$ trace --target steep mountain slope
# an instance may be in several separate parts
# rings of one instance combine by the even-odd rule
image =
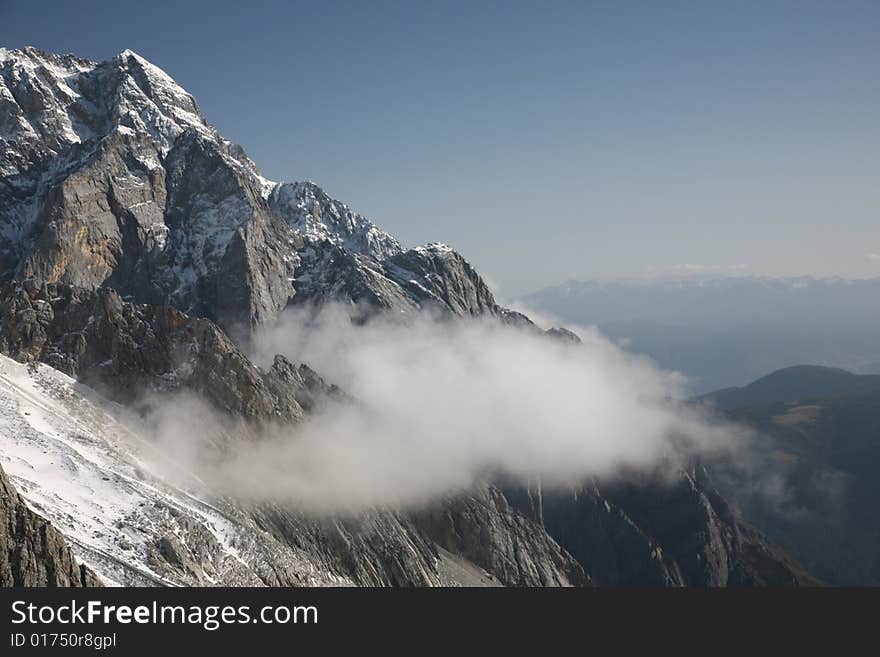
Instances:
[[[461,583],[442,574],[450,560],[490,574],[488,580],[511,585],[567,585],[586,581],[580,567],[532,522],[505,507],[485,515],[499,524],[486,531],[481,549],[502,562],[482,564],[480,553],[440,552],[428,533],[421,531],[414,520],[393,512],[376,511],[353,518],[311,518],[275,505],[243,506],[214,493],[152,441],[136,417],[46,365],[28,366],[0,357],[0,460],[30,506],[52,521],[70,541],[76,555],[107,582],[128,585],[180,584],[191,585],[432,585]],[[10,567],[16,575],[6,584],[68,583],[76,569],[60,534],[27,509],[8,481],[4,480],[2,504],[5,522],[0,541],[11,541],[8,551],[11,556],[25,555],[30,564]],[[459,507],[504,504],[498,492],[488,488],[440,507],[456,515]],[[503,555],[511,553],[515,545],[520,559],[509,562]],[[85,569],[75,577],[92,582],[91,570]],[[38,540],[45,546],[26,547]]]
[[[813,585],[817,582],[793,559],[766,539],[733,511],[716,489],[702,466],[696,465],[680,471],[677,476],[642,474],[620,481],[596,482],[571,490],[542,491],[541,496],[512,493],[516,505],[540,520],[550,534],[581,563],[588,564],[597,584],[605,586],[687,586],[708,587],[743,586],[792,586]]]
[[[745,554],[774,555],[773,549],[736,519],[703,478],[682,472],[682,490],[648,482],[620,503],[601,485],[566,494],[547,492],[538,508],[519,486],[502,492],[491,485],[437,502],[411,515],[381,510],[352,518],[316,520],[279,505],[245,507],[214,498],[208,489],[196,494],[161,482],[140,455],[150,444],[122,426],[121,409],[100,400],[58,371],[38,368],[25,377],[23,366],[6,363],[21,381],[72,404],[48,432],[30,433],[34,422],[22,416],[22,382],[7,388],[7,406],[20,409],[2,435],[19,437],[5,451],[7,468],[22,482],[24,494],[61,527],[70,527],[80,554],[109,581],[128,583],[245,583],[294,584],[346,582],[377,585],[426,585],[443,583],[449,557],[476,566],[504,585],[555,585],[595,581],[606,584],[700,585],[809,583],[782,555],[767,556],[760,567],[750,567]],[[208,447],[226,450],[256,438],[264,422],[307,422],[309,409],[344,395],[304,366],[295,367],[279,356],[268,371],[258,370],[213,323],[171,310],[123,302],[113,290],[88,291],[68,286],[9,283],[0,293],[0,349],[22,360],[51,362],[120,402],[137,402],[132,390],[160,393],[192,391],[229,416],[229,421],[211,429]],[[53,465],[42,470],[51,483],[41,485],[32,472],[33,463],[44,463],[45,444],[55,445],[56,463],[72,459],[77,466],[65,470],[64,496],[45,494],[59,489]],[[101,509],[82,512],[83,499],[106,500]],[[248,569],[229,561],[229,541]],[[97,526],[71,524],[71,517],[92,517]],[[81,442],[100,451],[84,458]],[[137,568],[118,568],[138,555]],[[118,545],[131,546],[133,553],[119,554]],[[116,508],[119,496],[125,499],[125,513]],[[679,502],[658,505],[664,495]],[[242,538],[253,534],[261,538],[255,544]],[[781,574],[769,578],[769,563]]]
[[[876,377],[854,375],[844,371],[801,366],[776,372],[740,390],[718,396],[733,408],[728,415],[757,429],[756,455],[749,467],[734,469],[719,463],[712,468],[723,491],[759,528],[792,552],[811,572],[831,584],[874,585],[880,582],[880,493],[875,467],[880,459],[880,385]]]
[[[314,517],[280,504],[247,504],[220,498],[200,481],[168,481],[146,458],[174,471],[174,459],[151,443],[141,415],[172,393],[192,394],[225,419],[206,433],[206,447],[220,457],[230,450],[247,449],[267,425],[307,423],[314,407],[350,400],[311,369],[278,358],[265,370],[255,367],[241,349],[255,329],[271,324],[285,307],[343,301],[369,314],[383,310],[404,314],[426,309],[452,317],[484,316],[537,331],[526,316],[499,307],[479,274],[455,251],[438,243],[410,249],[310,183],[273,183],[262,178],[240,148],[223,139],[205,120],[192,97],[163,72],[129,50],[102,64],[27,49],[0,51],[0,147],[0,335],[0,351],[29,367],[3,359],[3,462],[26,502],[40,509],[72,541],[74,552],[97,569],[107,582],[140,583],[301,585],[306,584],[427,585],[482,582],[526,586],[637,583],[706,585],[805,582],[759,536],[743,540],[744,527],[715,501],[708,483],[685,471],[678,477],[689,501],[668,517],[654,504],[659,488],[615,502],[599,487],[561,498],[555,507],[567,522],[546,522],[553,514],[511,500],[532,497],[523,489],[504,491],[488,482],[412,513],[380,508],[351,517]],[[602,551],[571,553],[556,542],[572,535],[598,541]],[[622,567],[633,539],[638,553],[663,565],[652,570]],[[748,563],[756,550],[787,575],[773,578]],[[605,531],[594,518],[604,508],[624,530]],[[574,335],[557,329],[550,337],[573,341]]]
[[[189,474],[183,481],[168,481],[167,472],[188,473],[156,444],[141,418],[104,399],[81,383],[85,381],[112,398],[144,410],[144,404],[162,404],[163,394],[185,391],[198,395],[227,418],[206,428],[206,450],[245,449],[267,423],[301,423],[316,404],[331,403],[343,394],[303,365],[296,367],[279,356],[268,371],[257,369],[213,323],[164,307],[138,306],[124,301],[112,290],[89,291],[64,285],[9,284],[0,293],[0,350],[26,362],[47,361],[59,369],[21,365],[2,356],[0,379],[0,458],[27,500],[65,531],[79,557],[94,567],[106,581],[127,584],[408,585],[458,584],[449,577],[448,559],[491,574],[491,581],[512,586],[565,585],[587,582],[583,569],[536,524],[508,507],[499,492],[490,486],[438,504],[434,510],[456,517],[479,512],[484,521],[480,551],[440,550],[433,534],[414,518],[387,509],[352,517],[316,518],[277,504],[242,505],[221,497]],[[77,375],[79,382],[58,371]]]
[[[77,563],[72,551],[66,544],[64,537],[48,522],[30,509],[12,485],[2,467],[0,467],[0,587],[20,586],[77,587],[100,587],[101,583],[87,566]]]

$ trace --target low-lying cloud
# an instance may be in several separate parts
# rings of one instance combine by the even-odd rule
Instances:
[[[303,423],[275,430],[211,465],[200,464],[200,476],[226,493],[257,499],[274,499],[319,512],[353,510],[376,506],[410,507],[467,488],[482,478],[501,475],[550,486],[574,484],[593,476],[610,477],[624,470],[655,468],[659,463],[676,464],[695,453],[730,448],[736,432],[677,401],[682,380],[676,375],[660,371],[647,360],[625,353],[593,330],[581,330],[582,345],[486,320],[445,321],[423,315],[405,322],[376,318],[362,326],[352,323],[347,306],[325,307],[320,313],[288,312],[276,326],[259,337],[254,360],[266,366],[277,352],[310,366],[353,398],[351,403],[328,403]],[[185,404],[160,422],[167,439],[179,445],[194,433],[187,422],[211,426],[202,409],[194,415]]]

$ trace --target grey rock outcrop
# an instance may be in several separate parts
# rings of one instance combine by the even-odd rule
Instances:
[[[297,400],[298,396],[310,405],[315,395],[325,391],[324,384],[306,366],[294,367],[280,357],[268,372],[259,370],[212,321],[188,316],[170,307],[141,305],[123,301],[116,291],[105,288],[94,291],[63,284],[36,285],[32,280],[21,284],[13,282],[0,288],[0,351],[20,361],[40,361],[79,379],[117,401],[134,403],[145,391],[160,392],[188,389],[204,397],[216,407],[238,418],[289,421],[302,420],[304,410]]]
[[[92,587],[101,586],[100,580],[86,565],[78,564],[63,536],[48,521],[29,509],[0,466],[0,586],[59,587]]]
[[[493,486],[483,486],[474,494],[448,499],[417,514],[416,523],[439,545],[452,553],[461,555],[497,576],[502,583],[511,586],[582,586],[590,584],[590,578],[579,563],[547,534],[539,523],[525,516],[512,507],[501,491]]]
[[[540,513],[545,529],[589,571],[600,585],[628,586],[639,585],[715,587],[736,586],[804,586],[818,583],[800,565],[734,513],[709,480],[702,466],[694,466],[679,472],[674,478],[633,474],[622,481],[584,486],[570,491],[542,491]],[[539,514],[534,499],[520,490],[509,493],[516,506],[532,516]]]

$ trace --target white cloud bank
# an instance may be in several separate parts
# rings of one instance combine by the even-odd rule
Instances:
[[[278,352],[295,362],[305,362],[356,399],[354,403],[329,406],[304,423],[275,431],[216,464],[201,467],[200,475],[227,493],[257,499],[276,499],[316,511],[341,511],[381,505],[408,507],[466,488],[485,475],[499,474],[550,485],[574,484],[592,476],[612,476],[624,469],[654,468],[661,463],[674,463],[694,453],[729,448],[736,437],[732,430],[674,401],[681,388],[678,376],[660,371],[645,360],[627,354],[593,331],[583,332],[584,344],[578,345],[485,321],[439,321],[423,316],[406,325],[379,319],[362,326],[352,325],[346,308],[330,307],[315,316],[289,312],[276,328],[260,336],[257,360],[265,365]],[[186,406],[162,424],[166,439],[180,445],[213,421]]]

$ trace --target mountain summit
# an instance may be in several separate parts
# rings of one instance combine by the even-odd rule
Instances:
[[[2,155],[0,161],[0,279],[31,278],[92,288],[110,286],[136,302],[171,305],[214,321],[240,335],[272,320],[289,304],[339,300],[377,308],[416,309],[428,304],[456,314],[502,313],[488,288],[461,256],[441,244],[407,250],[393,237],[310,182],[276,183],[263,178],[241,148],[225,139],[206,121],[193,97],[162,70],[128,49],[102,64],[27,48],[0,51],[0,92]]]

